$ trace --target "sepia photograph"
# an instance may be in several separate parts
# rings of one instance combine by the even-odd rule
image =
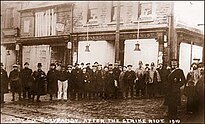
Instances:
[[[61,0],[57,1],[22,1],[1,1],[1,88],[0,92],[1,106],[1,123],[139,123],[168,123],[172,124],[179,123],[204,123],[204,59],[205,55],[204,46],[204,1],[120,1],[65,1]]]

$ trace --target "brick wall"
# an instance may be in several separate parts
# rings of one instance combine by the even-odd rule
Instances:
[[[114,22],[114,23],[110,21],[111,5],[112,3],[107,1],[105,2],[96,2],[95,4],[99,10],[98,11],[98,23],[94,24],[89,24],[88,27],[89,32],[102,31],[111,31],[116,30],[116,22]],[[170,8],[171,4],[168,2],[154,2],[155,10],[155,15],[151,21],[149,20],[147,21],[146,19],[141,22],[143,23],[140,23],[140,28],[147,28],[162,27],[167,26],[167,16],[170,12]],[[123,22],[120,26],[120,29],[136,29],[137,27],[137,19],[138,9],[137,4],[139,4],[135,1],[133,2],[123,2],[121,3],[123,7],[121,14],[122,14]],[[85,32],[87,31],[86,22],[85,23],[83,18],[87,15],[83,12],[87,9],[86,6],[86,2],[81,3],[79,2],[75,4],[74,9],[74,32]]]

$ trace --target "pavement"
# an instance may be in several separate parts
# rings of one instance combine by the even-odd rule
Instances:
[[[17,101],[11,102],[11,93],[5,95],[5,103],[1,110],[1,123],[62,123],[99,123],[97,122],[106,123],[163,123],[167,122],[182,123],[189,122],[193,121],[191,115],[186,114],[185,109],[186,98],[184,96],[182,99],[182,105],[179,109],[179,119],[175,120],[168,120],[165,115],[167,107],[163,105],[164,101],[163,97],[151,99],[137,99],[115,100],[90,100],[72,101],[68,100],[67,102],[63,101],[59,101],[55,100],[51,102],[49,100],[49,96],[47,95],[40,98],[42,102],[38,103],[37,102],[21,101]]]

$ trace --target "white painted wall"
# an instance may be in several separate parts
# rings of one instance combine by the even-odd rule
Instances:
[[[130,40],[126,40],[125,43],[125,49],[124,60],[124,64],[126,65],[130,64],[133,65],[133,69],[135,70],[138,66],[138,64],[140,60],[142,61],[144,66],[146,65],[144,64],[149,64],[150,66],[151,62],[154,62],[156,66],[157,65],[158,53],[158,41],[157,43],[155,39],[140,39],[139,42],[141,51],[134,51],[135,47],[136,42],[137,44],[137,39],[134,39]]]
[[[179,68],[183,69],[185,76],[187,75],[190,70],[190,66],[191,54],[191,44],[185,43],[181,43],[180,46],[179,61]],[[203,48],[199,46],[193,45],[192,54],[192,61],[193,63],[193,59],[196,58],[200,59],[200,63],[202,60],[202,54]]]
[[[92,64],[96,61],[104,66],[105,65],[107,65],[107,63],[114,63],[115,51],[114,46],[114,42],[112,43],[105,41],[79,41],[78,48],[78,63],[82,63],[80,62],[86,63],[90,62]],[[87,45],[90,44],[90,52],[85,52],[85,48],[86,48],[85,46]]]

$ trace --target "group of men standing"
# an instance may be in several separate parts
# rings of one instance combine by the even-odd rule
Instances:
[[[18,65],[14,64],[13,69],[10,73],[8,78],[7,73],[3,68],[3,64],[1,62],[1,103],[4,102],[4,93],[8,93],[8,81],[10,85],[10,90],[12,93],[12,101],[15,101],[15,93],[18,93],[19,97],[19,100],[21,100],[21,93],[23,93],[23,99],[27,98],[33,102],[36,95],[37,97],[37,102],[40,102],[40,96],[50,94],[50,98],[51,102],[54,98],[61,100],[67,101],[67,99],[73,100],[78,99],[100,99],[127,98],[130,96],[131,98],[138,97],[145,97],[152,98],[156,96],[156,94],[163,95],[165,96],[165,105],[168,105],[168,113],[170,118],[177,118],[177,108],[181,103],[181,94],[180,87],[184,86],[192,78],[195,83],[196,87],[200,87],[197,90],[198,96],[197,98],[201,99],[202,90],[200,89],[201,85],[204,88],[202,76],[200,76],[196,82],[196,73],[188,73],[187,81],[182,70],[178,68],[178,64],[176,60],[172,60],[171,67],[166,66],[159,64],[157,69],[152,61],[149,68],[149,64],[145,64],[145,67],[143,67],[143,62],[139,60],[139,67],[135,71],[132,69],[132,65],[123,66],[118,64],[119,63],[112,64],[102,67],[102,65],[96,62],[91,66],[88,62],[84,67],[84,63],[72,65],[65,66],[60,63],[51,63],[50,68],[47,74],[42,70],[42,64],[40,63],[37,64],[37,71],[32,71],[29,67],[29,63],[25,62],[23,70],[18,70]]]

